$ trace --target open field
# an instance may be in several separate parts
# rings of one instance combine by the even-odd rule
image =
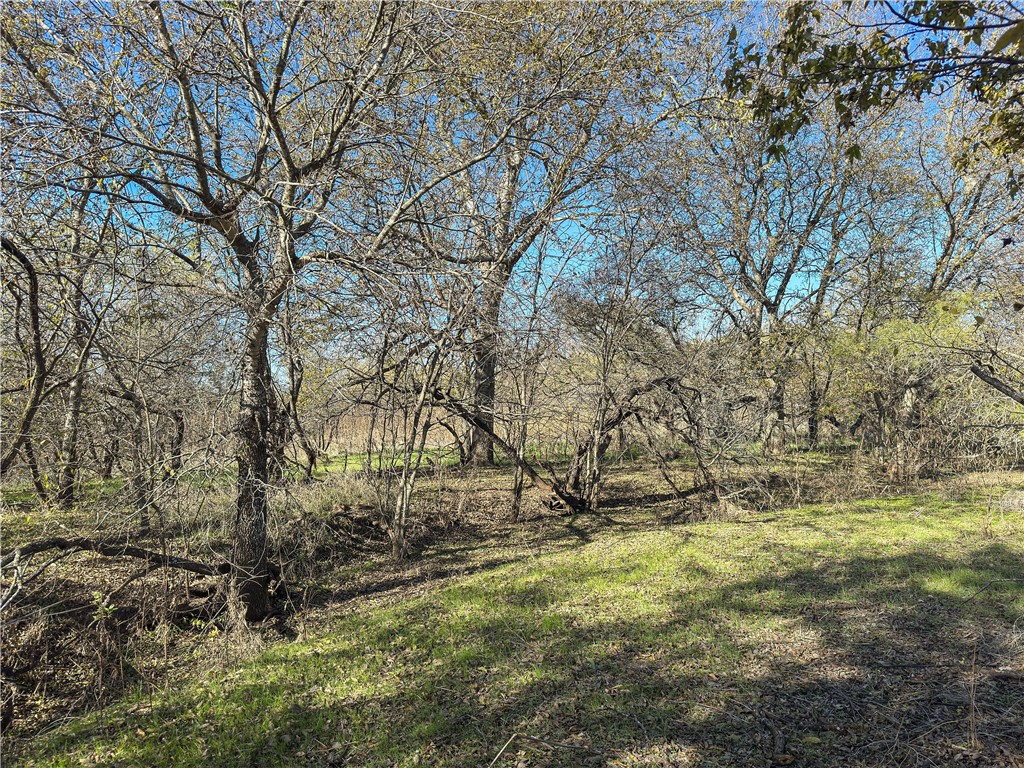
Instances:
[[[599,515],[569,519],[540,514],[517,526],[474,527],[469,521],[401,567],[371,557],[352,560],[318,582],[302,611],[265,628],[210,633],[167,673],[166,681],[13,747],[11,765],[438,766],[1022,765],[1024,751],[1024,474],[975,475],[919,489],[908,495],[809,505],[758,513],[727,511],[707,522],[673,522],[671,502],[636,494],[646,475],[628,467],[614,474],[608,496],[622,495]]]

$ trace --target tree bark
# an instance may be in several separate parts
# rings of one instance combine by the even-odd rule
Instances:
[[[294,430],[294,434],[298,439],[300,447],[306,457],[306,464],[304,468],[304,482],[311,482],[318,458],[317,448],[309,438],[300,418],[298,405],[304,378],[304,363],[297,353],[293,341],[291,327],[291,319],[288,313],[288,305],[285,303],[285,314],[282,331],[288,359],[289,397],[285,418],[290,418]]]
[[[35,455],[34,445],[31,436],[27,436],[24,440],[23,446],[27,465],[29,469],[33,484],[36,490],[39,500],[45,504],[49,502],[49,495]]]
[[[85,368],[87,353],[82,349],[77,369],[70,385],[68,406],[62,430],[60,454],[62,462],[56,497],[58,505],[64,509],[69,509],[75,502],[75,488],[78,464],[78,438],[85,384]]]
[[[501,303],[508,279],[508,270],[502,265],[495,265],[490,271],[483,289],[482,307],[477,331],[478,337],[472,346],[474,386],[472,403],[477,422],[471,429],[466,463],[472,466],[492,466],[496,462],[492,436],[495,431],[495,404],[499,338],[498,327]]]
[[[74,344],[78,351],[75,371],[70,383],[67,409],[61,433],[60,455],[62,464],[58,481],[56,500],[61,508],[68,509],[74,504],[76,482],[79,459],[79,433],[91,339],[89,333],[88,323],[83,315],[82,285],[82,269],[79,264],[73,287],[76,293],[74,301]]]
[[[225,574],[231,569],[228,564],[211,565],[175,556],[143,549],[123,542],[97,540],[84,537],[53,537],[28,543],[4,553],[0,559],[0,566],[5,568],[22,559],[55,549],[68,552],[83,551],[91,551],[109,557],[131,557],[145,560],[154,566],[181,569],[204,576],[216,576]]]
[[[237,431],[237,465],[236,514],[233,547],[233,561],[237,592],[244,607],[246,621],[262,620],[269,612],[266,554],[267,538],[267,491],[269,483],[270,433],[272,427],[274,395],[268,353],[269,319],[249,319],[241,364],[239,417]]]
[[[62,463],[57,490],[57,502],[63,508],[68,509],[73,505],[75,498],[75,488],[79,457],[79,448],[78,444],[82,406],[88,360],[92,339],[89,333],[89,324],[84,315],[84,290],[88,259],[81,254],[82,232],[86,208],[92,190],[95,186],[95,179],[88,182],[87,191],[82,195],[77,209],[71,253],[74,261],[70,279],[73,296],[71,301],[73,329],[73,342],[78,354],[74,376],[70,383],[68,406],[61,434],[60,456]]]
[[[13,241],[3,236],[0,241],[3,250],[9,253],[25,270],[28,280],[28,309],[32,340],[32,358],[33,366],[28,396],[24,408],[15,428],[8,431],[12,437],[0,460],[0,477],[7,473],[13,465],[20,447],[29,437],[33,419],[44,397],[45,386],[48,373],[44,351],[40,317],[40,288],[37,273],[30,259]]]
[[[110,443],[104,446],[103,451],[103,456],[99,463],[99,478],[104,481],[108,480],[112,477],[113,469],[117,459],[117,455],[119,451],[119,440],[116,435],[111,438]]]
[[[496,192],[494,215],[490,227],[480,227],[477,232],[479,246],[490,264],[484,276],[476,337],[472,349],[474,372],[473,410],[478,424],[473,426],[469,434],[468,465],[494,465],[494,409],[498,356],[500,307],[513,268],[526,249],[513,247],[518,239],[524,236],[527,243],[537,234],[530,234],[530,227],[522,228],[523,222],[515,223],[515,206],[520,176],[526,157],[528,137],[520,136],[511,139],[504,145],[502,171]]]
[[[169,413],[174,424],[174,433],[168,454],[168,457],[164,472],[164,481],[171,479],[179,473],[183,465],[183,449],[185,437],[185,421],[183,411],[175,409]]]
[[[992,372],[988,371],[979,364],[975,363],[970,368],[971,372],[977,377],[996,390],[1018,403],[1024,406],[1024,391],[1019,391],[1009,385]]]
[[[820,435],[821,405],[821,394],[816,377],[812,376],[810,383],[808,397],[808,441],[811,449],[817,449],[819,445]]]

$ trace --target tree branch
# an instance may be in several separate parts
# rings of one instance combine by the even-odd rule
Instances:
[[[1024,393],[1013,388],[998,377],[993,373],[986,370],[977,362],[970,367],[970,371],[977,377],[1001,393],[1010,398],[1019,404],[1024,406]]]
[[[183,558],[151,551],[125,543],[105,541],[80,537],[54,537],[34,541],[13,549],[0,557],[0,568],[6,567],[14,562],[46,551],[59,550],[68,552],[91,551],[109,557],[130,557],[144,560],[155,567],[163,567],[179,569],[205,576],[216,576],[230,573],[232,566],[227,562],[215,566]]]

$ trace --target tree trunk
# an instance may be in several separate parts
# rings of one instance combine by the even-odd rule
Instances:
[[[75,503],[75,488],[78,460],[78,437],[85,381],[85,354],[80,359],[78,369],[70,384],[68,408],[66,413],[62,430],[60,454],[62,461],[56,496],[56,501],[61,508],[68,509]]]
[[[37,273],[34,266],[25,253],[6,237],[1,237],[0,246],[17,260],[25,270],[28,280],[28,292],[27,296],[29,321],[32,337],[32,371],[28,394],[22,413],[15,427],[11,429],[8,422],[6,433],[11,436],[0,460],[0,477],[6,474],[12,467],[23,442],[30,439],[32,422],[44,396],[47,373],[47,367],[40,318],[40,288]],[[26,454],[31,466],[35,465],[31,447],[26,447]]]
[[[132,453],[132,470],[129,482],[136,514],[139,516],[139,529],[140,535],[145,536],[149,534],[151,529],[149,512],[151,492],[142,446],[145,437],[143,408],[141,399],[136,397],[132,400],[133,410]]]
[[[268,352],[269,321],[261,319],[248,322],[245,344],[241,363],[237,458],[238,473],[236,495],[236,514],[233,547],[233,559],[236,587],[248,621],[260,620],[269,613],[266,554],[267,538],[267,490],[269,482],[269,459],[274,398]]]
[[[768,431],[768,447],[770,452],[784,452],[786,441],[785,385],[783,379],[778,376],[769,397],[770,425]]]
[[[70,382],[68,407],[62,429],[60,453],[62,464],[58,484],[56,499],[61,508],[68,509],[75,503],[75,487],[78,464],[78,439],[89,351],[88,328],[82,314],[81,285],[79,279],[78,292],[75,305],[76,312],[74,341],[79,353],[74,376]]]
[[[311,482],[318,458],[317,449],[309,438],[300,418],[298,404],[304,377],[304,365],[301,359],[295,354],[292,343],[289,318],[285,325],[285,343],[288,349],[289,402],[285,418],[290,417],[295,435],[298,439],[300,447],[306,458],[306,463],[304,467],[304,482]]]
[[[808,438],[810,449],[816,449],[819,447],[821,412],[821,394],[816,377],[812,376],[809,387],[808,406]]]
[[[34,446],[31,436],[25,438],[23,445],[26,461],[29,468],[33,484],[37,492],[38,497],[44,504],[48,502],[49,498],[46,488],[46,483],[40,471],[37,459],[35,455]]]
[[[527,398],[524,394],[519,403],[520,412],[515,435],[514,446],[517,456],[514,466],[514,474],[512,490],[512,522],[518,522],[521,518],[523,494],[525,486],[525,474],[522,466],[526,463],[526,450],[528,434],[528,426],[527,407],[523,401]]]
[[[113,474],[113,470],[118,456],[120,444],[119,438],[115,435],[111,437],[109,444],[103,445],[103,454],[101,459],[99,459],[99,479],[105,481],[110,480]]]
[[[495,431],[495,404],[499,338],[498,327],[502,299],[510,272],[502,265],[498,264],[491,268],[484,285],[481,311],[477,332],[478,336],[472,347],[474,377],[473,410],[480,424],[471,428],[466,464],[474,466],[490,466],[494,464],[494,445],[491,436]]]
[[[165,482],[173,478],[180,472],[183,465],[183,449],[185,437],[185,423],[184,414],[179,410],[172,410],[171,415],[174,426],[174,433],[169,450],[163,478]]]
[[[525,486],[525,474],[523,470],[523,466],[525,459],[521,452],[519,459],[515,464],[512,492],[512,521],[517,523],[521,519],[522,513],[522,508],[523,494]]]

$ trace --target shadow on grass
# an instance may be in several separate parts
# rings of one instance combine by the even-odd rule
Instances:
[[[567,766],[586,765],[948,765],[961,760],[978,765],[1019,765],[1024,756],[1024,699],[1021,680],[992,673],[1012,653],[1013,604],[1024,600],[1024,586],[1007,580],[1021,578],[1021,554],[996,542],[951,555],[922,547],[884,555],[840,557],[768,571],[733,560],[728,574],[677,558],[645,560],[643,549],[611,557],[565,558],[536,571],[485,573],[503,561],[479,563],[480,575],[384,610],[353,615],[321,640],[276,647],[237,672],[196,684],[164,700],[94,718],[46,743],[37,760],[48,764],[89,755],[104,764],[197,766],[390,765],[487,766],[514,732],[560,745],[515,741],[495,765]],[[775,563],[797,556],[784,544],[760,544]]]

